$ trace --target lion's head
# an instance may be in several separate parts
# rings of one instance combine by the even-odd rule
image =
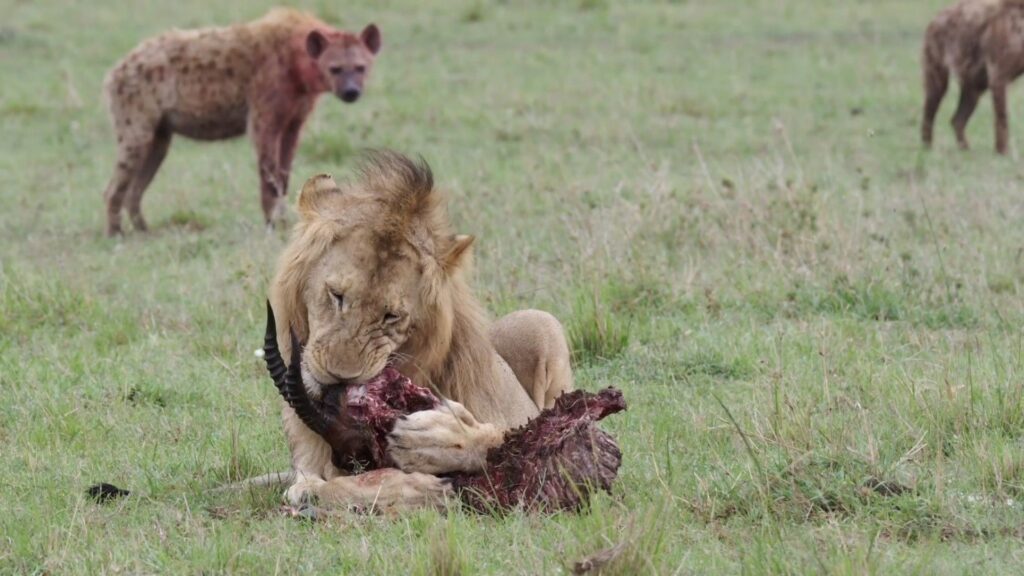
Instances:
[[[440,193],[435,190],[430,167],[393,152],[372,152],[365,156],[355,179],[338,184],[328,175],[316,175],[304,184],[298,200],[299,221],[280,261],[271,297],[279,320],[279,342],[288,342],[289,326],[304,344],[302,359],[307,385],[315,392],[321,386],[361,382],[381,372],[390,362],[415,380],[435,381],[448,363],[454,332],[470,332],[458,340],[485,342],[480,308],[467,289],[462,273],[468,267],[473,237],[453,234]],[[484,350],[470,355],[482,357]]]

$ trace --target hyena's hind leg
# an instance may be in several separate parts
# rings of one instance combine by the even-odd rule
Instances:
[[[141,212],[141,203],[143,194],[151,183],[155,175],[165,158],[169,149],[172,137],[172,132],[164,123],[157,128],[149,145],[142,164],[132,183],[128,193],[127,202],[127,209],[135,231],[144,231],[148,228],[145,220]]]
[[[549,313],[537,310],[523,310],[509,314],[496,321],[491,327],[489,337],[498,354],[506,361],[525,390],[540,410],[551,407],[558,396],[573,389],[573,379],[570,352],[563,328],[559,321]]]
[[[144,173],[158,139],[156,135],[161,124],[159,110],[151,106],[132,107],[136,101],[125,97],[123,101],[112,92],[114,85],[109,85],[108,96],[111,100],[111,114],[114,131],[117,137],[117,158],[113,174],[104,195],[107,214],[107,235],[112,236],[121,233],[121,212],[125,199],[131,194],[135,184],[141,180],[145,180]]]
[[[992,82],[991,87],[995,119],[995,125],[996,139],[995,148],[997,153],[1003,155],[1007,154],[1008,150],[1008,142],[1009,136],[1007,102],[1007,82],[1000,78]]]
[[[145,163],[149,148],[148,144],[135,144],[131,145],[119,145],[118,153],[113,175],[107,186],[104,196],[106,207],[107,223],[106,232],[108,236],[114,236],[122,233],[121,222],[121,213],[124,200]]]
[[[925,100],[921,132],[922,143],[929,148],[932,143],[934,121],[941,102],[948,88],[949,70],[940,62],[926,61],[924,76]]]
[[[954,129],[959,147],[964,150],[970,149],[966,135],[965,130],[969,120],[976,108],[980,98],[987,87],[987,78],[978,79],[966,78],[962,82],[958,107],[952,119],[952,125]]]

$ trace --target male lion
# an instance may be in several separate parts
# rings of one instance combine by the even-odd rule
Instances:
[[[454,234],[429,167],[393,152],[368,153],[355,180],[339,184],[325,174],[307,180],[298,199],[299,222],[279,263],[270,298],[278,321],[278,340],[285,358],[290,357],[291,329],[303,344],[302,375],[310,395],[318,399],[325,387],[357,384],[374,376],[391,364],[418,384],[432,388],[449,401],[444,408],[415,413],[398,422],[390,438],[390,455],[400,469],[344,477],[332,463],[330,446],[300,420],[289,406],[283,405],[284,426],[292,454],[293,483],[285,494],[293,504],[311,496],[324,504],[394,508],[440,505],[448,484],[433,474],[481,470],[487,450],[501,443],[506,429],[524,424],[572,386],[569,350],[561,324],[548,313],[529,309],[513,313],[488,326],[483,310],[470,291],[465,278],[474,237]]]

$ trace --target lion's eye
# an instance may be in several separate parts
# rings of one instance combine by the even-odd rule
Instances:
[[[332,290],[330,293],[332,297],[335,301],[339,307],[343,307],[344,303],[344,298],[343,294],[336,292]]]

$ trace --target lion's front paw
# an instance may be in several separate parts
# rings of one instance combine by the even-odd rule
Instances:
[[[476,472],[481,470],[485,464],[487,451],[502,442],[502,434],[494,425],[478,422],[466,408],[457,402],[448,402],[440,408],[413,413],[400,419],[389,436],[389,455],[399,468],[408,472],[420,472],[428,474],[440,474],[454,472]]]
[[[299,479],[286,490],[285,495],[287,502],[293,506],[299,506],[303,504],[310,504],[315,501],[318,488],[327,482],[321,478],[315,477],[307,477]]]

